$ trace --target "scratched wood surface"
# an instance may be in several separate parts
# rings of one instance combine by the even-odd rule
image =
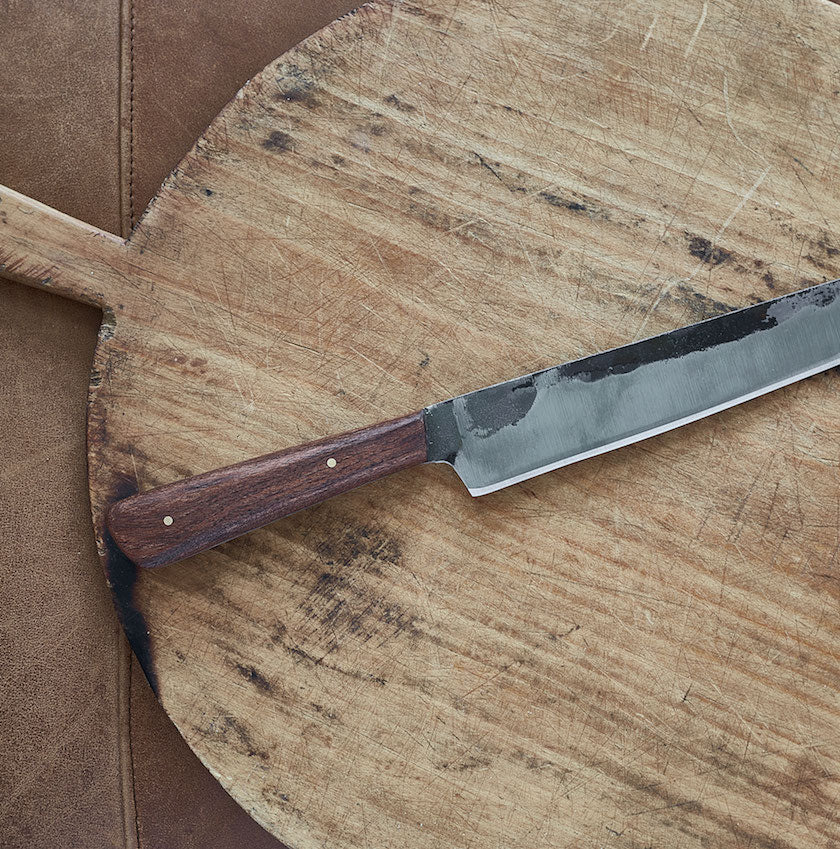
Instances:
[[[89,461],[93,513],[111,586],[129,636],[166,710],[203,761],[253,817],[293,847],[828,847],[840,844],[840,479],[840,380],[832,372],[683,429],[474,501],[445,466],[404,472],[177,565],[138,574],[101,537],[102,506],[120,495],[411,411],[448,396],[839,276],[840,8],[825,2],[503,2],[420,0],[365,8],[318,34],[256,76],[218,118],[162,189],[127,244],[0,192],[0,261],[5,274],[98,303],[106,310],[92,384]]]

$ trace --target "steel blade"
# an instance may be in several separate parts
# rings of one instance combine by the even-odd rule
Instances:
[[[425,411],[429,461],[450,462],[473,495],[483,495],[554,469],[657,435],[746,401],[840,364],[840,281],[833,281],[608,351],[481,389],[428,407]]]

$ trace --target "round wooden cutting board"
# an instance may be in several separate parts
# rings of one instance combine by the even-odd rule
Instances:
[[[368,5],[313,37],[250,80],[172,174],[126,243],[0,192],[0,260],[4,273],[97,302],[106,310],[93,379],[89,437],[92,507],[111,586],[127,632],[164,706],[198,756],[254,818],[292,847],[828,847],[840,844],[840,439],[840,381],[833,371],[652,440],[474,500],[446,466],[403,472],[169,568],[138,572],[102,537],[102,510],[115,498],[219,466],[413,411],[450,396],[840,276],[840,132],[840,8],[827,2],[421,1]]]

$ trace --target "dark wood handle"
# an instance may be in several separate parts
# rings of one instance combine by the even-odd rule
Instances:
[[[147,567],[162,566],[207,549],[324,500],[400,470],[426,462],[427,453],[423,412],[300,446],[179,481],[113,503],[105,516],[109,531],[120,548],[136,564]]]

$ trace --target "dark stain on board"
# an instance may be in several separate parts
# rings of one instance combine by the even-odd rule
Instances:
[[[291,813],[303,821],[305,818],[304,811],[294,805],[289,794],[285,792],[279,787],[269,784],[264,784],[261,791],[261,795],[272,807],[278,803],[282,806],[282,810],[286,813]]]
[[[554,767],[555,765],[553,761],[524,751],[520,749],[516,749],[512,755],[513,760],[517,761],[523,764],[526,769],[530,771],[537,770],[542,770]],[[568,774],[569,770],[551,770],[560,777],[563,778]]]
[[[134,652],[154,693],[158,696],[158,679],[154,664],[149,631],[144,615],[137,606],[135,596],[135,586],[138,579],[138,567],[120,550],[107,528],[103,528],[104,562],[106,574],[119,620]],[[137,494],[139,488],[133,480],[124,478],[116,485],[112,502]]]
[[[830,821],[836,813],[832,787],[836,786],[837,774],[829,771],[826,766],[806,751],[797,757],[782,784],[780,795],[793,807],[799,808],[806,816],[811,815],[821,816]]]
[[[275,95],[274,99],[279,102],[299,103],[309,108],[313,108],[317,106],[318,102],[311,88],[303,85],[292,85]]]
[[[262,144],[262,148],[275,152],[290,152],[295,150],[295,144],[294,140],[288,133],[281,131],[272,131]]]
[[[685,236],[688,242],[688,250],[689,254],[712,267],[718,266],[732,259],[733,253],[712,244],[710,240],[695,234],[686,231]]]
[[[210,740],[220,740],[230,745],[236,750],[250,757],[255,757],[266,762],[270,759],[268,753],[258,748],[249,730],[236,718],[228,714],[224,714],[217,719],[214,719],[206,730],[197,729],[201,735]]]
[[[333,709],[325,707],[325,706],[315,702],[311,702],[310,705],[318,714],[329,720],[335,722],[340,720],[339,715]]]
[[[541,191],[538,196],[550,205],[559,208],[566,209],[573,212],[577,212],[581,213],[590,211],[586,205],[578,201],[562,197],[554,193],[546,191]]]
[[[329,566],[336,565],[347,568],[353,561],[363,565],[366,570],[378,575],[382,574],[380,563],[399,564],[401,553],[399,543],[380,529],[370,525],[347,526],[339,535],[324,537],[317,543],[316,550],[320,558]]]
[[[498,169],[502,165],[498,162],[495,163],[495,167],[486,159],[480,154],[474,151],[473,154],[476,158],[481,166],[483,168],[490,172],[495,178],[504,184],[504,181]]]
[[[278,102],[299,103],[308,108],[314,108],[319,104],[315,95],[317,90],[316,84],[306,71],[296,64],[283,65],[282,73],[276,80],[279,91],[272,98]]]
[[[833,823],[836,805],[832,804],[830,788],[836,784],[836,773],[829,772],[823,764],[806,754],[790,759],[783,768],[768,765],[756,756],[747,761],[741,752],[742,744],[736,748],[724,742],[710,742],[698,755],[718,776],[723,787],[737,787],[745,782],[762,794],[771,796],[790,810],[798,809],[806,816],[816,821],[818,817]],[[641,800],[642,806],[668,812],[675,825],[688,826],[686,814],[699,814],[737,839],[737,844],[765,849],[793,849],[793,845],[786,841],[779,840],[772,832],[749,829],[735,824],[727,813],[704,805],[701,800],[684,797],[665,781],[650,781],[648,777],[616,763],[603,762],[602,768],[605,773],[649,798]]]
[[[309,668],[320,668],[336,672],[354,680],[369,682],[384,687],[388,681],[383,677],[358,670],[345,668],[337,664],[325,660],[325,653],[319,656],[300,647],[291,640],[285,626],[278,622],[270,638],[272,643],[287,653],[295,663],[299,663]]]
[[[834,258],[840,256],[840,249],[828,243],[827,236],[823,233],[820,238],[816,242],[817,246],[824,252],[827,257]]]
[[[823,231],[817,239],[808,239],[811,249],[804,257],[816,266],[832,276],[836,276],[838,272],[840,249],[832,245],[828,240],[828,235]]]
[[[480,242],[484,249],[490,251],[496,250],[495,231],[488,225],[478,221],[473,217],[455,217],[447,214],[421,198],[422,190],[415,190],[413,186],[407,193],[417,199],[407,203],[406,212],[424,224],[442,233],[448,237],[453,237],[468,243]]]
[[[678,284],[669,295],[674,301],[688,310],[692,318],[697,321],[702,321],[706,319],[720,316],[734,311],[740,308],[731,304],[712,298],[694,290],[686,284]]]
[[[273,691],[272,685],[254,666],[240,663],[235,663],[235,670],[246,680],[252,684],[258,689],[268,693]]]
[[[463,773],[490,766],[492,762],[490,758],[482,756],[468,755],[468,756],[452,761],[443,762],[437,765],[438,769]]]
[[[395,94],[391,94],[384,98],[384,102],[401,112],[408,113],[416,112],[416,107],[403,101]]]
[[[416,617],[395,600],[388,598],[379,580],[400,563],[401,551],[399,543],[384,531],[372,525],[345,525],[337,533],[322,535],[315,543],[315,555],[321,570],[307,596],[301,601],[299,608],[310,624],[311,636],[324,656],[335,650],[349,637],[364,642],[374,639],[384,642],[400,636],[415,637],[419,634]]]
[[[444,16],[438,13],[434,13],[420,5],[407,4],[400,7],[401,11],[412,16],[423,18],[433,24],[439,26],[443,26],[446,22]]]

